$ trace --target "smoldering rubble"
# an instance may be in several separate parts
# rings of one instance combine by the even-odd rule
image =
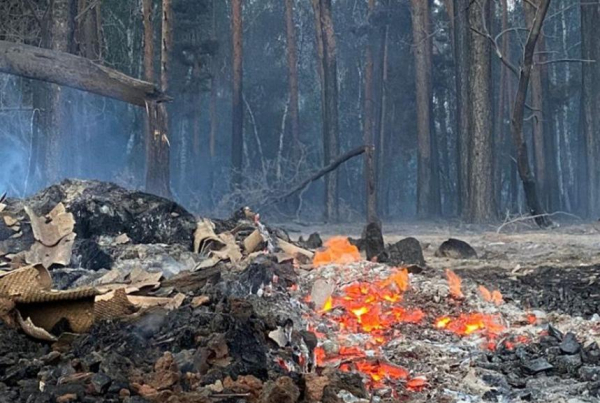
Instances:
[[[507,273],[496,270],[440,270],[428,266],[417,238],[385,245],[380,228],[369,226],[360,240],[341,236],[323,240],[316,233],[306,239],[294,239],[284,230],[270,226],[248,206],[233,213],[229,219],[198,218],[170,200],[100,182],[71,180],[55,185],[26,200],[7,199],[0,208],[0,402],[342,402],[397,401],[414,402],[596,402],[600,395],[600,320],[592,294],[600,289],[596,282],[598,267],[581,268],[576,275],[545,268],[536,273]],[[480,260],[476,250],[459,240],[448,240],[438,252],[449,259]],[[555,279],[562,275],[563,294],[554,292]],[[537,273],[545,280],[532,281]],[[581,297],[583,288],[591,298]]]

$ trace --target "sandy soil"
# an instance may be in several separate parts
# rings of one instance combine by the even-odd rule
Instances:
[[[593,265],[600,265],[600,223],[563,223],[552,229],[541,230],[525,223],[519,223],[506,226],[498,233],[498,226],[472,226],[450,222],[402,223],[384,223],[383,228],[385,243],[392,243],[409,236],[417,238],[422,244],[426,261],[429,266],[437,268],[474,268],[497,267],[509,270],[524,269],[542,266],[563,267],[573,267]],[[346,235],[360,238],[362,226],[346,224],[331,226],[303,226],[290,224],[282,226],[290,231],[290,235],[295,239],[301,235],[305,236],[316,231],[325,239],[334,235]],[[450,237],[461,239],[471,244],[478,253],[479,260],[458,260],[434,257],[434,254],[439,245]]]

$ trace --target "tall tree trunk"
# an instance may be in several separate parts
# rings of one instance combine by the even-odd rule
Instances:
[[[587,166],[586,190],[587,212],[589,216],[595,219],[600,216],[600,164],[598,160],[600,153],[600,48],[600,24],[600,5],[584,4],[582,0],[581,9],[582,53],[582,59],[597,61],[593,63],[583,63],[582,99],[582,127],[585,143]]]
[[[546,165],[546,150],[545,139],[543,130],[544,124],[543,99],[543,94],[542,73],[540,65],[534,65],[531,74],[531,105],[534,110],[534,118],[531,120],[533,129],[534,172],[542,205],[546,209],[548,208],[547,197],[547,181],[546,176],[547,172]],[[531,2],[523,2],[524,11],[528,28],[531,30],[536,13],[540,0],[531,0]],[[538,53],[543,51],[543,32],[541,32],[537,44]],[[540,58],[534,57],[534,61]]]
[[[49,94],[50,84],[45,82],[39,82],[33,89],[33,107],[36,112],[33,116],[33,128],[31,150],[29,161],[28,173],[24,184],[25,193],[28,194],[37,187],[44,184],[45,147],[46,135],[46,129],[48,126],[48,115],[49,109],[48,104],[50,99]],[[40,20],[41,36],[40,47],[45,48],[50,48],[51,44],[50,30],[49,26],[51,22],[48,16]]]
[[[311,0],[314,15],[315,33],[315,47],[317,51],[317,70],[320,82],[321,108],[321,127],[323,142],[324,165],[329,158],[328,155],[329,144],[328,137],[328,126],[326,114],[325,77],[324,68],[325,64],[324,53],[324,37],[322,21],[321,17],[322,13],[321,8],[321,0]],[[324,218],[327,222],[329,213],[328,204],[330,179],[329,181],[329,175],[324,178],[325,186],[325,194],[324,199],[325,207]]]
[[[519,86],[513,110],[511,125],[511,132],[517,153],[517,160],[519,172],[522,181],[527,204],[529,211],[533,216],[537,216],[536,221],[539,226],[545,227],[550,225],[550,220],[544,215],[544,210],[538,198],[537,190],[534,176],[530,169],[527,147],[523,134],[524,117],[525,105],[529,83],[532,71],[535,46],[540,34],[542,26],[550,4],[550,0],[541,0],[539,4],[525,48],[523,60],[523,65],[520,73]]]
[[[294,0],[285,0],[286,33],[287,41],[287,55],[288,73],[289,95],[289,115],[292,138],[292,158],[293,162],[298,161],[300,149],[299,132],[299,100],[298,77],[298,60],[296,42],[296,32],[294,21]]]
[[[504,147],[507,145],[505,131],[506,127],[505,122],[507,98],[507,94],[510,89],[509,77],[510,72],[504,64],[500,62],[500,75],[498,107],[495,122],[496,127],[494,133],[496,137],[494,142],[496,151],[494,162],[494,172],[495,198],[498,203],[498,208],[502,207],[502,188],[504,167],[512,162],[507,158],[508,150]],[[501,49],[503,55],[507,55],[509,50],[509,44],[507,31],[508,27],[508,5],[507,0],[501,0],[500,4],[501,24],[501,31],[506,33],[502,36]]]
[[[386,140],[387,124],[387,114],[388,110],[387,99],[388,73],[388,59],[389,37],[389,25],[386,23],[382,36],[382,40],[380,52],[380,59],[381,71],[380,86],[381,88],[380,93],[379,126],[377,156],[377,170],[378,198],[379,211],[383,213],[385,209],[384,206],[385,194],[384,185],[385,181],[383,180],[385,176],[384,171],[387,162],[385,158],[386,156],[385,150],[388,145]]]
[[[471,32],[469,26],[468,11],[471,0],[454,0],[454,41],[456,93],[457,94],[456,105],[456,121],[457,125],[456,130],[458,139],[457,150],[458,194],[459,210],[462,216],[466,218],[469,211],[469,151],[470,147],[469,100],[469,49]]]
[[[418,152],[417,199],[417,214],[421,217],[428,217],[436,213],[436,191],[434,187],[433,172],[432,168],[434,156],[432,144],[431,117],[432,94],[431,73],[431,42],[429,36],[429,2],[421,0],[411,0],[412,8],[412,21],[414,48],[416,90],[417,120]]]
[[[153,13],[153,0],[142,0],[142,7],[144,34],[143,60],[144,74],[144,80],[148,82],[155,82],[154,55],[154,36]],[[156,144],[153,140],[154,132],[150,125],[150,116],[147,116],[144,123],[145,134],[146,134],[144,141],[145,145],[145,153],[146,177],[150,174],[155,156],[155,150]]]
[[[375,120],[374,79],[373,75],[374,67],[372,39],[373,41],[373,33],[371,28],[367,37],[366,57],[364,82],[365,86],[364,103],[364,120],[363,129],[364,143],[368,148],[365,154],[364,165],[364,173],[366,188],[366,217],[368,223],[377,222],[377,211],[375,166],[374,143]],[[371,17],[375,6],[375,0],[368,0],[368,21],[371,21]]]
[[[471,33],[469,68],[469,112],[471,135],[469,178],[469,221],[478,223],[487,222],[494,218],[496,214],[494,195],[492,117],[491,88],[491,49],[489,41],[481,35]],[[472,29],[482,32],[490,19],[491,4],[489,0],[484,0],[480,2],[472,2],[469,8],[469,23]]]
[[[76,22],[75,42],[78,44],[77,54],[97,62],[101,62],[101,38],[100,34],[101,26],[101,21],[100,4],[92,5],[90,0],[77,0],[78,4],[77,9],[79,13],[83,13],[81,17]],[[92,6],[94,8],[87,9]]]
[[[338,105],[337,51],[332,12],[332,0],[320,0],[319,5],[320,21],[323,44],[323,76],[324,98],[324,165],[328,165],[339,154]],[[337,220],[338,208],[338,177],[337,170],[327,175],[325,179],[325,210],[324,219],[328,222]]]
[[[242,62],[243,40],[242,9],[242,0],[232,0],[231,4],[232,10],[232,48],[233,52],[232,59],[233,59],[232,98],[232,190],[239,190],[242,182],[243,154],[243,132],[244,114],[243,95],[242,91],[243,87],[243,66]]]
[[[61,154],[61,148],[64,138],[64,119],[65,115],[64,88],[55,84],[51,84],[49,89],[48,116],[48,125],[45,136],[45,144],[44,167],[42,171],[45,175],[46,184],[54,183],[59,180],[63,172],[61,170],[61,160],[63,157]],[[70,39],[72,29],[70,16],[71,4],[71,0],[55,0],[51,3],[51,23],[50,27],[51,43],[50,48],[55,51],[68,52],[70,48],[69,37]]]
[[[171,197],[170,182],[170,145],[168,137],[169,129],[168,111],[165,103],[148,102],[147,106],[150,134],[147,149],[146,174],[146,191],[167,197]],[[169,90],[170,58],[173,41],[172,26],[173,22],[172,0],[162,0],[162,28],[160,74],[161,91],[165,92]],[[145,49],[145,69],[151,74],[153,69],[148,65],[153,62],[148,59],[153,48]],[[149,39],[151,35],[145,30],[145,38]],[[151,19],[147,21],[147,25],[151,30]],[[149,16],[145,15],[145,21]]]

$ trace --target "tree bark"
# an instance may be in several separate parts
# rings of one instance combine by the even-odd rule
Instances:
[[[321,0],[311,0],[313,11],[314,16],[315,32],[315,47],[317,51],[317,71],[322,87],[323,87],[324,76],[323,67],[324,66],[323,33],[321,21],[321,6],[320,4]],[[323,98],[324,89],[322,89],[322,96]]]
[[[489,41],[481,35],[471,33],[469,67],[469,120],[471,143],[469,150],[469,199],[468,220],[477,223],[490,222],[496,215],[493,178],[493,151],[491,85],[491,49]],[[471,28],[482,32],[489,21],[491,5],[490,0],[484,0],[480,2],[472,2],[469,8],[469,23]]]
[[[296,42],[296,32],[294,21],[294,0],[285,0],[286,33],[287,41],[287,55],[288,73],[289,95],[289,115],[292,138],[292,158],[293,162],[298,161],[300,148],[299,133],[299,100],[298,77],[298,60]]]
[[[100,34],[101,28],[101,22],[100,3],[89,9],[93,0],[78,0],[77,11],[83,14],[75,21],[77,25],[75,34],[76,42],[78,45],[77,54],[97,62],[101,62],[101,38]]]
[[[429,217],[436,213],[435,201],[436,189],[434,189],[433,170],[433,154],[431,124],[432,87],[431,78],[431,42],[429,36],[429,2],[421,0],[411,0],[412,8],[412,23],[414,47],[416,94],[417,116],[418,155],[417,196],[417,214],[421,217]]]
[[[496,158],[494,159],[495,185],[495,197],[500,206],[502,198],[502,194],[503,172],[506,172],[505,167],[512,165],[512,161],[508,158],[509,152],[507,146],[510,146],[510,142],[507,142],[506,139],[510,140],[509,136],[505,135],[506,131],[506,127],[505,123],[507,99],[510,99],[508,94],[512,89],[510,72],[504,63],[500,63],[500,90],[497,113],[495,134],[496,138]],[[508,0],[501,0],[500,4],[501,22],[501,31],[505,33],[508,28]],[[509,38],[507,33],[502,38],[501,47],[503,56],[509,53]]]
[[[331,0],[320,0],[320,21],[323,44],[323,76],[324,98],[324,165],[328,165],[339,153],[338,106],[337,50],[333,21]],[[333,172],[325,177],[325,211],[324,218],[326,222],[337,220],[338,210],[338,177],[337,172]]]
[[[65,101],[64,89],[58,85],[54,84],[49,87],[48,118],[48,124],[45,135],[45,152],[42,171],[45,176],[46,184],[50,184],[58,181],[63,173],[61,170],[62,162],[61,148],[63,145],[65,137],[64,119],[66,115],[64,110],[66,106]],[[51,50],[57,52],[68,52],[70,47],[70,38],[72,27],[70,18],[71,0],[55,0],[50,5],[51,21],[50,19]],[[8,64],[8,68],[14,67],[10,61],[3,63],[0,59],[0,71],[7,72],[2,68]],[[3,50],[1,42],[0,45],[0,52],[6,54]]]
[[[39,82],[33,89],[33,109],[38,112],[33,114],[33,127],[31,153],[29,160],[28,174],[25,180],[24,191],[28,194],[38,186],[42,185],[44,181],[44,168],[46,132],[48,125],[48,113],[50,108],[48,107],[50,82]],[[50,30],[50,19],[47,14],[46,17],[40,20],[41,36],[40,47],[45,48],[50,48],[51,43]]]
[[[0,41],[0,72],[44,81],[93,93],[144,107],[147,100],[167,101],[171,99],[157,88],[154,84],[133,78],[115,70],[95,63],[85,58],[58,51],[4,41]]]
[[[377,188],[376,184],[374,146],[375,118],[374,84],[373,73],[374,69],[372,40],[373,36],[370,29],[367,39],[365,67],[365,73],[364,116],[363,131],[364,143],[368,148],[365,154],[364,169],[366,196],[366,217],[368,223],[377,222],[377,205],[376,194]],[[370,21],[375,5],[375,0],[368,0],[368,21]]]
[[[169,132],[169,121],[166,103],[148,102],[147,108],[150,132],[147,147],[146,174],[146,191],[166,197],[171,197],[170,180],[170,144],[168,136]],[[160,75],[161,90],[166,93],[169,89],[170,55],[173,41],[172,32],[173,17],[172,8],[172,0],[162,0],[162,29]],[[148,54],[152,50],[146,49],[144,53],[145,68],[150,68],[148,74],[153,70],[149,66],[152,62],[152,54]],[[147,25],[151,30],[151,23]],[[150,36],[146,30],[144,34]]]
[[[380,97],[378,145],[377,153],[377,166],[378,204],[380,213],[384,211],[384,191],[383,184],[384,172],[386,161],[386,155],[385,150],[387,146],[386,138],[387,126],[387,114],[388,110],[387,99],[388,73],[389,25],[387,23],[382,34],[382,40],[380,52],[381,76],[380,83]]]
[[[243,42],[242,7],[242,0],[232,0],[231,4],[232,20],[232,64],[233,62],[232,70],[233,74],[232,81],[232,182],[232,190],[239,190],[242,183],[243,155],[243,134],[244,112],[243,97],[242,93],[243,85],[243,66],[242,62]]]
[[[532,119],[533,133],[533,138],[534,172],[540,197],[540,201],[545,209],[548,209],[547,198],[547,182],[546,155],[546,147],[543,126],[544,115],[543,110],[543,103],[542,66],[538,65],[534,65],[531,74],[531,105],[534,110],[534,118]],[[531,0],[531,2],[524,2],[523,4],[528,30],[532,28],[537,9],[541,0]],[[543,32],[540,32],[540,36],[536,45],[538,52],[543,52],[542,42],[543,40]],[[540,59],[534,56],[534,60]]]
[[[600,216],[600,164],[598,160],[600,153],[600,76],[600,45],[599,41],[600,31],[600,5],[585,4],[581,3],[582,58],[588,60],[595,60],[595,63],[584,63],[582,75],[582,127],[584,138],[587,176],[585,182],[586,208],[588,216],[595,219]]]
[[[470,147],[469,100],[469,46],[471,33],[469,29],[468,12],[470,0],[454,0],[454,41],[456,93],[456,130],[458,139],[457,148],[457,155],[458,187],[457,185],[459,210],[462,217],[466,218],[469,211],[469,151]]]
[[[217,89],[219,73],[217,56],[213,55],[211,58],[211,86],[209,112],[210,125],[209,140],[209,154],[211,159],[215,157],[216,149],[216,138],[218,126],[217,113],[218,92]],[[212,0],[212,29],[211,33],[212,39],[216,41],[217,35],[217,2],[220,0]],[[198,144],[198,152],[195,154],[199,156],[199,152],[200,144]],[[198,143],[200,143],[200,139],[198,137]],[[211,166],[211,173],[213,168]]]
[[[538,198],[537,190],[534,176],[530,169],[527,147],[523,134],[524,116],[525,105],[533,64],[534,50],[541,31],[542,26],[550,4],[550,0],[541,0],[539,4],[525,48],[523,60],[523,65],[520,72],[519,85],[515,101],[511,123],[511,132],[517,153],[517,161],[519,173],[522,181],[528,208],[531,215],[537,216],[536,221],[539,226],[546,227],[550,225],[550,221],[547,216],[544,216],[544,210]]]
[[[144,67],[144,79],[148,82],[154,82],[154,34],[152,17],[153,13],[153,0],[143,0],[142,6],[144,31],[143,65]]]

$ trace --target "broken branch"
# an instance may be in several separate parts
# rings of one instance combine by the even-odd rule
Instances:
[[[287,198],[297,192],[303,189],[311,183],[319,179],[325,175],[337,169],[340,165],[349,160],[366,152],[368,146],[363,145],[348,152],[342,155],[325,167],[316,172],[315,173],[283,195],[275,197],[265,203],[265,205],[269,205],[274,204]]]

